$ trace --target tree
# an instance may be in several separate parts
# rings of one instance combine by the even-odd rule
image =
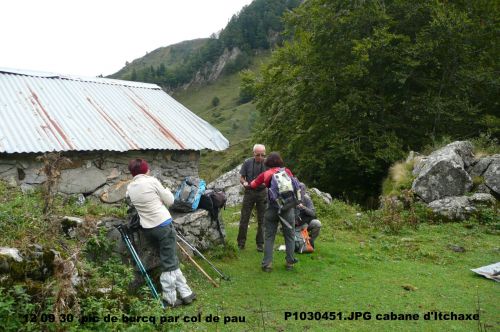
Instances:
[[[252,101],[254,98],[256,93],[255,84],[255,76],[253,72],[249,70],[244,70],[240,72],[241,84],[240,82],[239,103],[241,104],[246,103]]]
[[[498,84],[495,46],[498,42],[497,29],[498,8],[493,1],[414,1],[404,0],[382,1],[310,0],[286,17],[286,34],[293,38],[273,54],[272,61],[263,72],[262,82],[257,84],[257,107],[261,115],[261,127],[256,134],[260,140],[281,151],[300,178],[337,196],[345,196],[362,202],[370,196],[376,196],[389,165],[412,149],[419,150],[433,139],[446,135],[453,138],[470,138],[488,130],[498,134]]]
[[[220,101],[218,97],[216,96],[214,96],[211,102],[211,103],[213,107],[217,107],[219,105]]]

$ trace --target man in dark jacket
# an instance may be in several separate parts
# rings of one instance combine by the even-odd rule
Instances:
[[[307,192],[306,187],[304,183],[300,183],[300,186],[302,198],[302,202],[297,206],[296,217],[296,227],[307,228],[310,238],[311,245],[312,245],[314,249],[314,242],[319,235],[321,226],[321,222],[316,218],[316,212],[311,198]]]
[[[264,236],[264,230],[263,221],[267,203],[267,190],[264,184],[256,188],[252,188],[248,185],[263,172],[267,170],[266,166],[264,165],[265,153],[265,146],[261,144],[255,144],[253,148],[253,157],[245,160],[240,171],[240,183],[244,186],[245,190],[242,204],[240,221],[239,226],[239,230],[237,238],[238,248],[244,249],[246,241],[249,222],[254,205],[256,207],[257,215],[257,226],[256,243],[257,251],[263,252]]]

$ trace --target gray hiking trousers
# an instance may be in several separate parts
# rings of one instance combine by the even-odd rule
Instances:
[[[264,215],[265,232],[264,253],[264,257],[262,263],[262,267],[270,266],[273,260],[273,256],[274,244],[278,226],[281,222],[284,238],[285,238],[286,254],[286,263],[295,263],[294,253],[295,249],[294,226],[295,213],[293,208],[286,211],[282,211],[281,215],[288,223],[293,228],[290,228],[282,223],[278,215],[278,208],[269,206]]]

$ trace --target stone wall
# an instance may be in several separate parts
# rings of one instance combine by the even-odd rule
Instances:
[[[60,193],[71,195],[82,194],[86,196],[92,195],[107,203],[116,203],[124,198],[127,185],[131,178],[128,168],[128,161],[135,158],[142,158],[148,161],[153,175],[173,190],[186,176],[198,176],[198,168],[200,155],[199,151],[154,151],[100,152],[68,152],[63,155],[71,160],[71,165],[67,166],[62,170],[58,189]],[[19,186],[24,191],[32,190],[33,188],[42,184],[46,181],[46,177],[42,170],[42,162],[36,159],[42,154],[0,154],[0,178],[6,181],[12,187]]]

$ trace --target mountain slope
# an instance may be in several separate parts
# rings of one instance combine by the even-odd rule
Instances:
[[[181,66],[189,56],[200,50],[210,40],[207,38],[201,38],[180,42],[180,43],[158,48],[142,57],[134,60],[116,73],[110,76],[110,78],[129,80],[133,80],[132,74],[135,70],[137,75],[143,71],[148,70],[152,67],[156,72],[162,64],[166,70],[175,70]],[[139,80],[138,76],[135,80]]]

